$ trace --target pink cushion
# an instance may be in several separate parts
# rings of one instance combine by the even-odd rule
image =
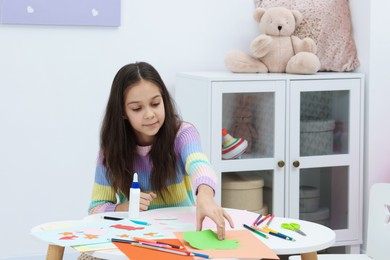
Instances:
[[[317,55],[320,59],[321,65],[320,71],[352,71],[360,65],[357,55],[356,47],[352,32],[352,26],[349,5],[349,0],[254,0],[256,7],[261,7],[266,8],[278,6],[283,6],[290,9],[297,9],[303,14],[303,21],[297,28],[293,34],[302,39],[306,37],[312,38],[316,43],[318,48]]]

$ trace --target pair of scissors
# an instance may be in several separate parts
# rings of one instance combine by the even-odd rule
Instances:
[[[302,231],[300,229],[300,225],[296,223],[282,223],[281,226],[282,228],[294,231],[304,236],[306,236],[306,234]]]

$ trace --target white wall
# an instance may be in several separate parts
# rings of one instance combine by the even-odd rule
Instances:
[[[99,126],[112,79],[117,70],[126,63],[143,60],[152,63],[161,73],[170,90],[174,91],[175,73],[180,71],[201,70],[224,70],[223,56],[230,49],[248,50],[248,43],[259,33],[252,19],[253,0],[164,0],[122,1],[122,24],[119,28],[48,26],[20,26],[0,25],[0,151],[1,177],[0,194],[2,199],[0,215],[0,259],[19,256],[44,255],[46,248],[45,244],[32,238],[29,234],[30,228],[43,222],[71,219],[79,219],[86,215],[90,196],[98,145]],[[375,182],[390,182],[390,162],[388,158],[390,148],[389,123],[386,113],[390,108],[388,83],[390,79],[387,63],[390,59],[388,30],[381,21],[390,5],[387,1],[372,1],[350,0],[356,41],[361,65],[359,71],[366,73],[366,171],[365,186],[367,190]]]
[[[122,1],[122,25],[117,28],[88,27],[0,25],[0,158],[1,168],[0,259],[19,256],[42,255],[46,253],[46,244],[29,236],[32,226],[51,221],[79,219],[86,215],[92,188],[95,164],[98,147],[99,128],[112,79],[117,70],[124,64],[136,61],[149,61],[160,71],[170,90],[174,90],[175,72],[195,70],[224,70],[223,59],[226,52],[234,48],[246,50],[250,41],[258,32],[252,18],[253,0],[164,0]]]
[[[366,137],[366,194],[365,199],[366,205],[364,214],[366,218],[365,227],[367,226],[369,191],[373,183],[384,182],[390,183],[390,162],[389,158],[390,152],[390,122],[388,114],[390,110],[390,104],[389,100],[390,94],[390,76],[388,63],[390,60],[390,53],[389,49],[390,43],[390,29],[383,27],[383,17],[387,17],[390,6],[390,2],[386,1],[370,1],[369,17],[371,17],[370,21],[369,36],[369,66],[368,75],[369,79],[367,101],[368,108],[366,111],[367,118],[366,129],[367,130]],[[367,233],[365,228],[365,238]]]
[[[390,149],[390,121],[387,114],[390,109],[390,87],[389,89],[390,76],[387,64],[390,59],[390,52],[387,50],[390,43],[389,29],[383,26],[383,17],[387,17],[390,6],[390,2],[386,1],[370,1],[350,0],[354,30],[354,35],[357,45],[359,58],[362,63],[358,70],[366,74],[366,91],[365,104],[366,108],[365,119],[365,173],[363,186],[365,190],[364,197],[364,241],[363,252],[366,248],[368,208],[369,192],[372,184],[380,182],[390,182],[390,163],[389,159]]]
[[[390,94],[390,76],[388,64],[390,60],[390,53],[389,49],[390,43],[390,30],[383,27],[383,17],[389,16],[386,11],[390,9],[390,2],[386,1],[371,1],[371,8],[370,45],[369,62],[370,66],[369,71],[369,87],[370,89],[368,97],[369,110],[368,113],[369,120],[368,129],[368,174],[368,184],[371,185],[378,182],[390,182],[390,162],[389,158],[390,152],[390,122],[387,111],[390,111],[390,104],[389,100]]]

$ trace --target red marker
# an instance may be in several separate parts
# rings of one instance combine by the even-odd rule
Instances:
[[[263,218],[256,223],[256,226],[260,225],[261,223],[268,219],[271,215],[272,214],[269,214]]]

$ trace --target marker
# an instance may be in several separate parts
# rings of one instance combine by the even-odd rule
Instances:
[[[268,236],[253,228],[248,226],[249,225],[243,224],[244,227],[257,234],[263,237],[264,238],[268,238]]]
[[[123,218],[114,217],[108,216],[104,216],[103,219],[111,220],[120,221],[118,220],[123,220]]]
[[[259,214],[259,215],[255,220],[252,225],[255,226],[253,225],[257,225],[256,224],[262,216],[262,214]]]
[[[271,214],[271,216],[267,223],[266,222],[266,227],[270,227],[269,226],[271,223],[274,217],[274,214]]]
[[[131,219],[130,221],[136,224],[143,225],[152,225],[144,221],[134,220]]]
[[[266,215],[263,219],[262,219],[257,222],[256,225],[257,227],[259,225],[271,216],[271,214]]]

